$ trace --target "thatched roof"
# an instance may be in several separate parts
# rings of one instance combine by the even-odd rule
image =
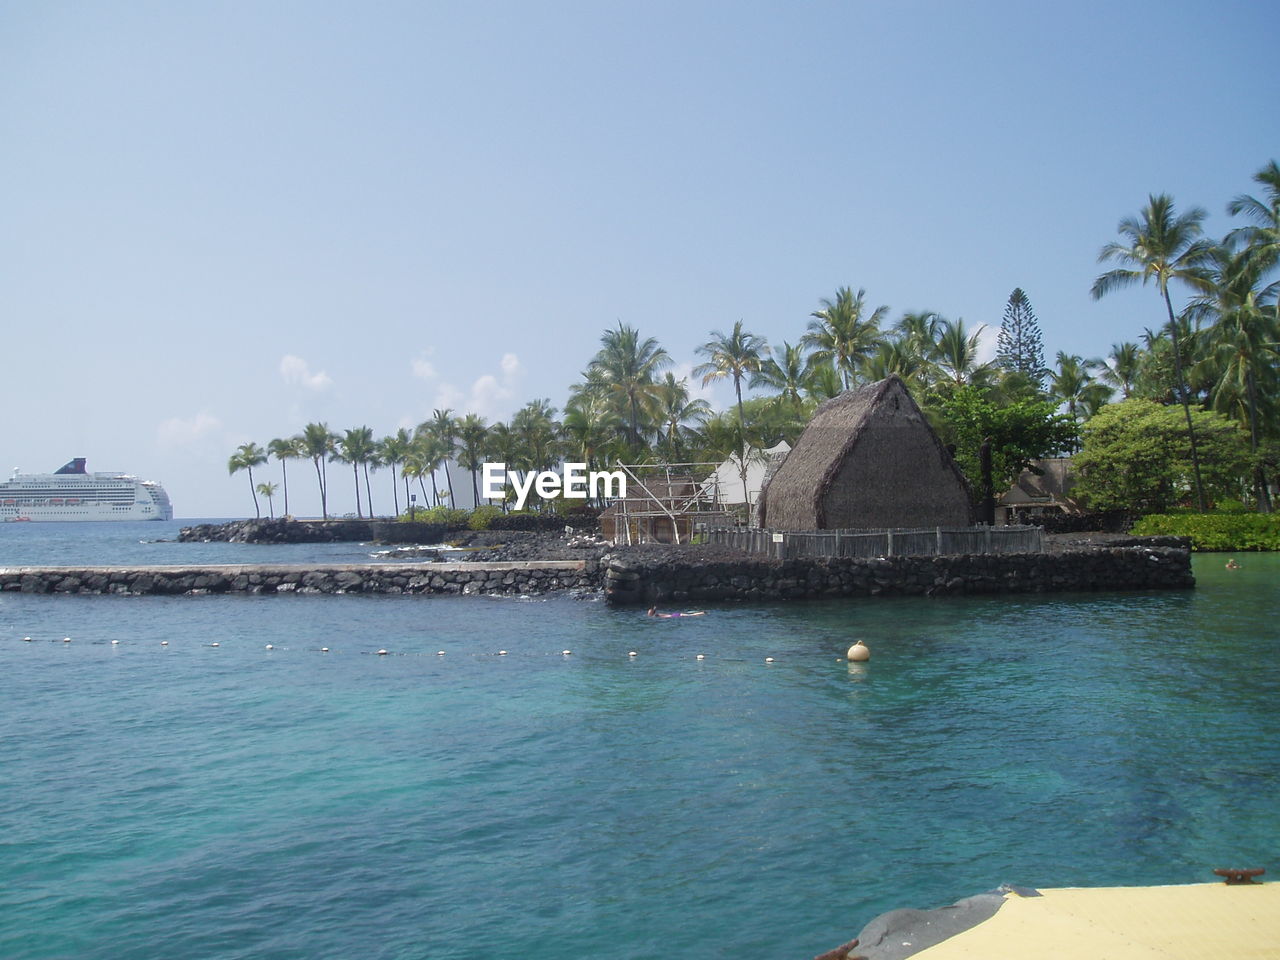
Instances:
[[[761,495],[760,524],[775,529],[822,529],[852,526],[869,527],[968,523],[970,519],[969,486],[899,377],[893,376],[823,402],[786,459],[770,479]]]

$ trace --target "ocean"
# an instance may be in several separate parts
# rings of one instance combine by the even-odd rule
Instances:
[[[808,958],[848,939],[880,911],[935,906],[996,887],[1185,883],[1211,880],[1214,866],[1278,866],[1280,765],[1279,556],[1246,554],[1234,572],[1215,554],[1195,558],[1199,588],[1184,592],[713,605],[704,617],[654,621],[637,611],[563,597],[283,596],[120,597],[0,595],[0,957],[23,958],[575,958]],[[377,546],[176,544],[176,524],[7,524],[0,528],[0,565],[93,563],[344,562],[368,558]],[[841,655],[858,638],[872,648],[869,664],[846,664]]]

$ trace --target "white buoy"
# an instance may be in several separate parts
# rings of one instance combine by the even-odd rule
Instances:
[[[274,648],[275,647],[271,644],[266,644],[265,647],[266,650],[273,650]]]
[[[23,641],[28,643],[32,642],[32,641],[31,637],[27,636],[23,638]]]
[[[851,662],[864,662],[870,660],[870,649],[860,640],[849,648],[847,655],[847,659]]]
[[[445,651],[441,650],[437,652],[437,656],[443,656],[445,655]]]
[[[68,636],[69,637],[64,637],[62,642],[66,643],[70,643],[72,639]]]
[[[327,647],[322,647],[320,652],[325,652],[325,653],[329,652],[329,648]]]
[[[498,653],[499,656],[505,656],[507,655],[507,651],[505,650],[500,650]]]
[[[377,651],[377,655],[384,656],[388,655],[388,651],[385,649],[380,649]]]
[[[775,662],[773,657],[766,657],[765,660],[766,663],[771,663]]]
[[[210,644],[211,647],[219,647],[220,643],[215,641]]]
[[[637,656],[637,652],[633,651],[630,651],[628,655],[629,657],[633,658]]]
[[[705,656],[702,654],[697,654],[696,659],[700,661],[705,659]]]
[[[112,645],[117,645],[121,642],[117,639],[114,639],[110,641]]]
[[[166,640],[162,640],[161,643],[162,646],[166,646],[170,643]]]
[[[566,649],[566,650],[561,651],[563,656],[567,656],[571,655],[571,651]]]

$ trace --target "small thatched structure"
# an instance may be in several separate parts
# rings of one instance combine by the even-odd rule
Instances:
[[[853,391],[848,391],[822,404],[790,453],[761,492],[760,526],[777,530],[860,529],[943,526],[966,526],[972,523],[971,494],[967,482],[899,378],[893,376]]]
[[[999,498],[997,509],[997,522],[1020,522],[1027,517],[1048,514],[1066,514],[1077,515],[1083,512],[1079,503],[1071,494],[1075,479],[1072,458],[1053,458],[1034,461],[1021,473],[1013,486]]]

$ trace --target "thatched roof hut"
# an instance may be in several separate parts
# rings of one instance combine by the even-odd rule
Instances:
[[[822,404],[789,454],[761,492],[760,526],[778,530],[861,529],[970,525],[972,518],[970,487],[898,376],[892,376],[854,391],[848,391]]]

